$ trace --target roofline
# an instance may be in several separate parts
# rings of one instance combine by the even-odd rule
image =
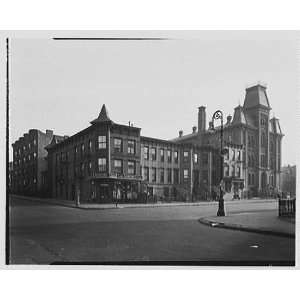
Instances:
[[[16,144],[16,143],[21,141],[24,140],[26,134],[27,137],[30,136],[30,132],[34,132],[32,131],[43,134],[44,135],[46,135],[46,131],[44,132],[39,129],[32,128],[30,129],[16,140],[16,141],[11,144],[12,146]],[[58,135],[53,134],[54,137],[54,135],[56,136],[60,136]],[[50,129],[45,129],[48,130]]]
[[[78,132],[73,135],[72,135],[67,138],[56,144],[50,145],[50,144],[45,147],[45,149],[53,149],[57,147],[58,145],[62,146],[61,145],[66,143],[68,140],[68,142],[72,140],[76,137],[83,133],[83,132],[87,131],[91,130],[89,129],[94,125],[90,125],[90,126]]]
[[[174,145],[178,145],[178,144],[174,142],[169,140],[165,140],[151,137],[144,136],[140,136],[141,142],[144,140],[147,141],[151,141],[159,143],[162,143]]]

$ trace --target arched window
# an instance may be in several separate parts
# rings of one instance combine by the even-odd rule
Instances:
[[[266,136],[264,132],[261,134],[261,144],[262,146],[266,146]]]

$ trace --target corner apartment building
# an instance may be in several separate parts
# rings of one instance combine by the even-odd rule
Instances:
[[[115,201],[117,198],[119,201],[132,200],[136,200],[141,187],[140,164],[140,128],[118,124],[114,123],[109,117],[104,104],[98,117],[89,123],[92,125],[61,142],[53,140],[47,148],[48,155],[49,184],[51,187],[51,197],[84,201],[100,202],[102,203]]]
[[[26,133],[15,142],[12,144],[13,150],[13,169],[11,173],[11,192],[16,194],[27,195],[36,195],[43,196],[47,194],[48,185],[47,172],[48,165],[47,162],[47,152],[45,148],[52,140],[54,137],[62,141],[63,137],[54,135],[52,130],[46,130],[45,133],[36,129],[30,129],[28,133]]]

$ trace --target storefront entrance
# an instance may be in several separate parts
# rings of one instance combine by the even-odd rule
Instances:
[[[112,201],[112,196],[111,189],[109,185],[110,184],[102,183],[104,184],[100,184],[96,185],[96,193],[95,202],[100,203],[111,203]]]

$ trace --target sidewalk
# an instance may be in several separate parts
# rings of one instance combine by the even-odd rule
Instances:
[[[21,199],[43,203],[68,207],[72,208],[85,209],[108,209],[131,208],[156,207],[162,207],[185,206],[189,206],[216,205],[219,203],[215,201],[184,202],[169,202],[147,203],[121,203],[117,205],[113,203],[109,204],[89,203],[81,203],[78,207],[74,201],[58,199],[50,198],[40,198],[32,197],[17,195],[9,195]],[[276,202],[276,199],[244,199],[242,200],[237,200],[225,201],[225,203],[235,204],[248,203],[259,203]]]
[[[205,225],[213,227],[222,228],[251,232],[281,236],[286,237],[295,238],[295,218],[283,217],[278,217],[278,210],[272,210],[270,211],[251,212],[235,213],[229,214],[224,217],[218,217],[214,216],[202,218],[199,219],[199,222]]]

